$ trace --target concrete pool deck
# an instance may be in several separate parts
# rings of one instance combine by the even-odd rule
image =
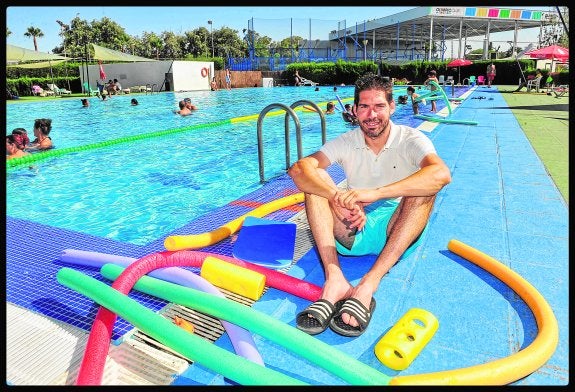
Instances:
[[[450,252],[446,244],[452,239],[457,239],[495,258],[519,274],[539,291],[551,306],[559,326],[559,342],[551,358],[540,369],[513,383],[517,385],[567,385],[569,381],[569,323],[568,196],[563,196],[549,175],[553,173],[543,156],[563,163],[568,131],[568,98],[558,99],[552,96],[501,93],[499,88],[478,87],[454,112],[453,118],[478,121],[478,126],[439,124],[429,135],[441,155],[452,171],[452,181],[438,196],[428,232],[421,247],[415,253],[396,265],[382,281],[376,297],[377,307],[369,328],[361,337],[353,339],[342,337],[328,330],[316,337],[391,377],[432,372],[475,365],[506,357],[528,346],[535,339],[538,329],[529,307],[509,288],[488,273]],[[95,310],[84,314],[73,309],[48,286],[58,286],[53,274],[63,265],[56,263],[62,249],[73,248],[136,257],[163,250],[162,239],[141,247],[73,233],[7,217],[7,302],[32,312],[49,316],[68,312],[71,318],[84,318],[83,328],[90,324]],[[406,370],[398,372],[381,365],[373,353],[374,344],[407,310],[414,307],[426,309],[438,318],[440,327],[430,342]],[[344,384],[341,380],[281,347],[254,336],[266,366],[313,384]],[[70,361],[59,366],[70,374],[64,377],[45,377],[45,365],[27,366],[8,355],[7,382],[15,385],[73,383],[73,374],[79,363]],[[254,308],[294,326],[295,315],[310,302],[269,288],[262,298],[253,304]],[[184,370],[178,366],[173,385],[219,385],[231,383],[223,377],[195,362]],[[308,243],[299,250],[296,264],[287,272],[291,275],[321,285],[323,274],[315,252]],[[264,202],[296,191],[290,179],[280,178],[276,183],[267,185],[258,195],[266,194]],[[374,258],[365,257],[360,260],[341,259],[352,280],[357,279]],[[530,134],[534,138],[550,135],[559,151],[549,157],[537,149],[538,143],[530,144]],[[15,356],[24,351],[12,338],[18,326],[11,309],[8,319],[8,352]],[[52,361],[51,353],[44,348],[37,351],[35,359],[46,364]],[[210,252],[229,254],[230,247],[229,242],[209,247]],[[229,340],[221,337],[215,344],[232,351]],[[71,350],[75,355],[82,354],[82,336]],[[46,342],[46,346],[62,346],[65,340]],[[298,235],[310,239],[303,223]],[[45,237],[38,242],[39,230]],[[299,212],[295,219],[305,221]],[[162,379],[164,383],[171,383],[170,377]],[[529,126],[538,126],[531,134]]]

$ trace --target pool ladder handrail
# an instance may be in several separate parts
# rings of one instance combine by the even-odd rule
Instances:
[[[154,88],[155,86],[157,90],[157,84],[152,84],[148,83],[147,85],[146,83],[146,90],[145,92],[147,96],[148,91],[149,91],[151,95],[154,91]],[[147,89],[150,88],[150,90]],[[157,92],[159,92],[158,89]]]
[[[273,103],[265,107],[260,113],[257,122],[257,131],[258,153],[260,183],[265,183],[263,149],[262,124],[267,113],[276,108],[282,109],[286,112],[284,120],[285,126],[285,143],[286,171],[290,168],[291,164],[290,159],[289,122],[289,116],[293,119],[296,126],[296,138],[298,159],[302,159],[302,151],[301,128],[299,118],[293,109],[299,106],[308,105],[314,108],[320,117],[322,133],[322,146],[326,141],[326,126],[325,115],[319,106],[314,102],[307,100],[299,100],[288,106],[281,103]]]

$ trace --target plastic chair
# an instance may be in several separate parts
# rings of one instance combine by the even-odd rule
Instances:
[[[480,74],[477,78],[477,85],[485,85],[485,76],[481,75]]]
[[[99,90],[97,89],[93,89],[89,86],[88,82],[85,82],[83,83],[84,93],[89,93],[91,97],[93,95],[95,96],[99,94]]]
[[[476,82],[476,76],[472,75],[473,76],[469,76],[469,85],[471,86],[475,86]]]
[[[527,90],[529,93],[534,87],[537,93],[539,92],[540,84],[542,77],[542,76],[535,78],[527,81],[527,86],[526,84]]]

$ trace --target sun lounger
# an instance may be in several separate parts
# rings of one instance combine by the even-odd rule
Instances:
[[[563,96],[569,92],[569,86],[567,85],[560,85],[558,86],[553,88],[552,90],[556,97],[558,98]]]
[[[301,85],[308,86],[315,86],[319,84],[308,79],[306,79],[302,77],[301,80]]]
[[[57,85],[53,84],[47,84],[49,90],[54,92],[55,95],[70,95],[71,93],[72,92],[64,88],[59,88]]]

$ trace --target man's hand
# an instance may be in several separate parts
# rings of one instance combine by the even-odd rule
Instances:
[[[334,202],[338,205],[345,208],[349,209],[353,209],[354,206],[360,204],[368,204],[378,200],[379,199],[378,194],[376,189],[353,189],[345,191],[339,191],[335,194],[334,198]]]
[[[333,209],[340,220],[345,223],[348,228],[357,228],[358,230],[362,230],[366,223],[366,217],[362,202],[357,202],[353,203],[349,202],[343,203],[342,201],[350,191],[337,190],[331,201]]]

